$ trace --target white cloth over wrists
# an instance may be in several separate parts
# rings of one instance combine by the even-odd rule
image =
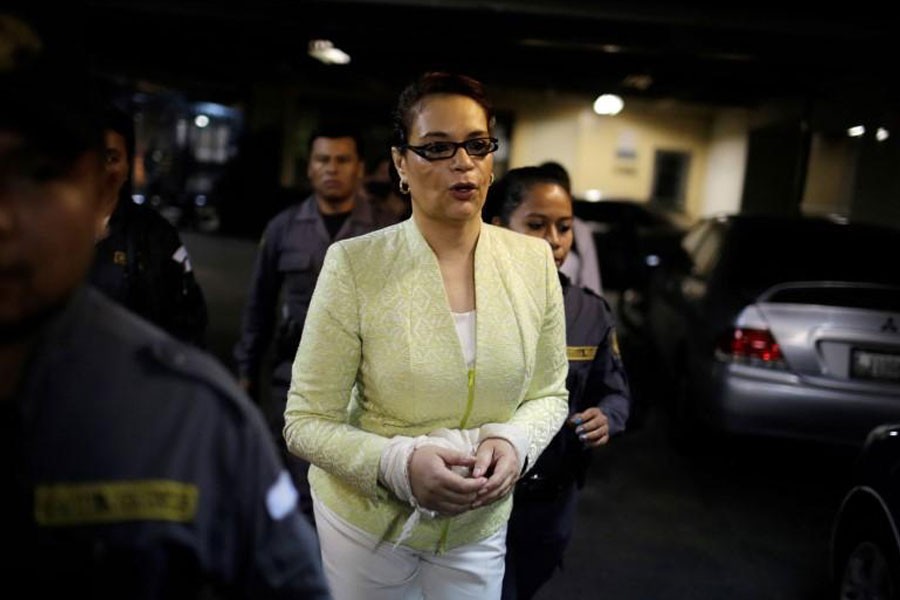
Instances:
[[[399,544],[408,537],[421,518],[435,518],[439,513],[420,506],[412,491],[409,476],[409,465],[413,452],[418,448],[425,445],[433,445],[474,456],[480,443],[489,438],[501,438],[507,440],[514,448],[517,454],[520,472],[526,456],[529,441],[526,433],[522,428],[515,425],[489,423],[480,428],[464,430],[440,428],[429,434],[415,437],[401,436],[393,437],[383,451],[379,465],[379,481],[399,499],[410,504],[415,509],[405,523],[394,546]],[[468,467],[452,467],[460,475],[467,476],[471,473]]]

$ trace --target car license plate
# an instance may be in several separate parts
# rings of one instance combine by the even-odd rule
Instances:
[[[900,354],[853,349],[851,363],[851,376],[863,379],[891,381],[900,381]]]

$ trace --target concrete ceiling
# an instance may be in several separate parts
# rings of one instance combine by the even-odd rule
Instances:
[[[615,2],[510,0],[485,2],[421,1],[231,1],[94,0],[87,2],[93,53],[105,70],[162,81],[173,81],[226,96],[253,82],[287,82],[305,86],[313,94],[392,100],[401,86],[426,68],[465,71],[493,86],[593,93],[610,90],[631,95],[731,106],[752,106],[786,96],[811,101],[849,96],[884,99],[878,105],[898,106],[899,88],[894,71],[896,20],[874,11],[853,13],[853,5],[808,10],[783,5],[767,8],[726,2],[704,7],[699,2]],[[326,37],[352,56],[347,66],[324,66],[306,55],[308,40]]]

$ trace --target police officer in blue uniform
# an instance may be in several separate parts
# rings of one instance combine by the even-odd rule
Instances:
[[[619,352],[612,313],[606,300],[586,288],[574,285],[560,272],[565,307],[569,369],[567,387],[569,391],[570,417],[539,458],[537,464],[516,485],[512,515],[508,525],[506,566],[503,594],[505,600],[531,598],[562,564],[562,557],[573,532],[576,509],[577,491],[583,486],[593,451],[607,444],[612,437],[624,431],[629,412],[630,392],[626,372]],[[485,219],[522,233],[547,239],[559,269],[573,244],[572,201],[566,187],[551,170],[538,167],[513,169],[490,190]]]
[[[90,276],[91,283],[106,295],[182,340],[204,347],[208,318],[204,295],[194,275],[188,253],[176,228],[153,208],[133,203],[130,173],[134,155],[134,128],[131,116],[111,104],[103,113],[103,122],[106,151],[106,166],[117,186],[115,204],[106,229],[97,245]]]
[[[396,220],[392,215],[374,208],[362,194],[362,183],[365,169],[362,137],[350,127],[329,123],[312,133],[309,139],[309,160],[307,173],[313,192],[303,203],[286,208],[266,225],[256,260],[247,304],[244,309],[241,337],[234,350],[241,385],[265,407],[266,403],[260,389],[262,363],[274,338],[271,350],[270,392],[267,409],[272,433],[282,450],[282,455],[301,494],[301,505],[312,519],[312,507],[306,479],[308,463],[289,453],[283,441],[284,414],[293,360],[296,353],[309,305],[326,251],[332,242],[364,234],[390,224]]]
[[[0,14],[0,459],[6,479],[0,502],[4,543],[4,587],[36,597],[139,598],[329,598],[313,529],[297,508],[297,495],[260,415],[226,371],[211,356],[179,341],[85,285],[111,182],[104,167],[101,129],[93,116],[77,52],[55,48],[55,40],[24,18]]]

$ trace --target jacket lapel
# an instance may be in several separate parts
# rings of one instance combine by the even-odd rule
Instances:
[[[408,283],[408,304],[406,308],[409,318],[410,365],[414,372],[435,372],[444,385],[452,386],[454,382],[465,381],[466,368],[447,299],[439,266],[436,257],[412,219],[408,219],[404,225],[412,267]]]
[[[523,372],[511,372],[501,366],[512,364],[530,364],[522,327],[527,320],[514,305],[514,299],[523,294],[530,287],[514,280],[511,275],[519,271],[509,262],[517,258],[509,256],[503,245],[497,243],[491,225],[483,224],[475,256],[476,312],[476,354],[475,411],[479,409],[479,399],[500,390],[511,390],[522,386]]]

